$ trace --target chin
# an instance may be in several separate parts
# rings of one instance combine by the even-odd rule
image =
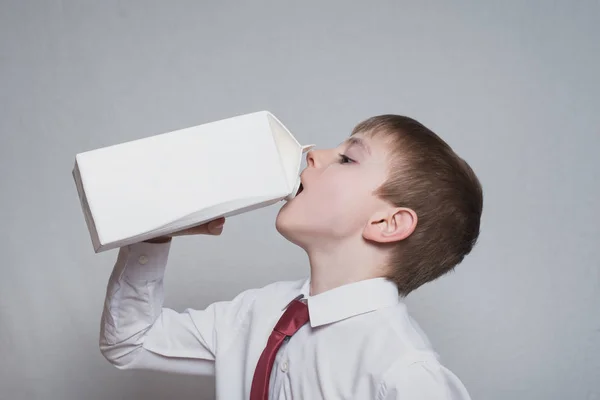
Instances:
[[[288,211],[285,205],[279,212],[276,219],[276,229],[281,235],[289,241],[305,249],[307,244],[303,238],[310,236],[305,226],[299,218],[295,218],[293,214],[288,212]]]

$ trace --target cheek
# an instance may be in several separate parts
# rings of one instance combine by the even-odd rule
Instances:
[[[340,236],[362,228],[370,216],[370,206],[373,195],[371,187],[366,187],[365,183],[370,181],[363,176],[355,173],[341,174],[336,172],[335,174],[325,174],[312,181],[308,188],[297,197],[288,203],[281,209],[277,221],[280,232],[284,231],[337,232]]]
[[[328,183],[324,183],[318,192],[315,193],[318,203],[329,212],[333,214],[338,214],[344,210],[351,209],[359,202],[359,194],[356,187],[352,186],[352,182],[343,182],[339,181]]]
[[[310,192],[307,191],[305,198],[301,198],[304,209],[305,206],[307,217],[316,223],[332,223],[339,224],[345,221],[351,221],[361,217],[362,210],[365,200],[366,192],[359,187],[356,180],[351,177],[344,179],[337,177],[334,179],[324,179],[310,187]]]

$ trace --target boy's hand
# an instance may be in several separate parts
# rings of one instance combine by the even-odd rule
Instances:
[[[225,222],[225,218],[219,218],[208,223],[203,224],[164,236],[152,239],[147,240],[144,242],[153,243],[164,243],[170,241],[174,236],[195,235],[199,234],[210,235],[219,235],[222,233],[224,224]]]

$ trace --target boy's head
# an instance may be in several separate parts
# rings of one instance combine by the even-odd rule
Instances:
[[[334,149],[310,151],[307,156],[307,167],[302,174],[302,191],[282,208],[277,219],[277,228],[287,238],[308,251],[329,251],[339,245],[365,246],[386,253],[385,274],[397,284],[400,293],[404,295],[449,271],[469,253],[477,240],[483,203],[482,190],[477,177],[465,161],[458,157],[444,141],[420,123],[410,118],[396,115],[384,115],[371,118],[356,126],[349,139]]]

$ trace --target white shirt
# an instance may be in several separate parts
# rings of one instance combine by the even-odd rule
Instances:
[[[307,299],[310,321],[280,347],[270,378],[269,399],[345,399],[460,400],[469,399],[468,393],[458,378],[441,365],[426,336],[408,314],[394,284],[383,278],[371,279],[339,287],[315,296],[309,296],[309,280],[274,283],[262,288],[245,291],[232,300],[211,304],[204,310],[187,310],[181,314],[163,307],[163,280],[170,244],[137,243],[120,249],[116,265],[109,281],[102,321],[100,348],[105,357],[119,369],[150,369],[191,374],[214,374],[216,378],[216,398],[223,400],[248,400],[256,364],[274,326],[291,300],[302,294]]]

